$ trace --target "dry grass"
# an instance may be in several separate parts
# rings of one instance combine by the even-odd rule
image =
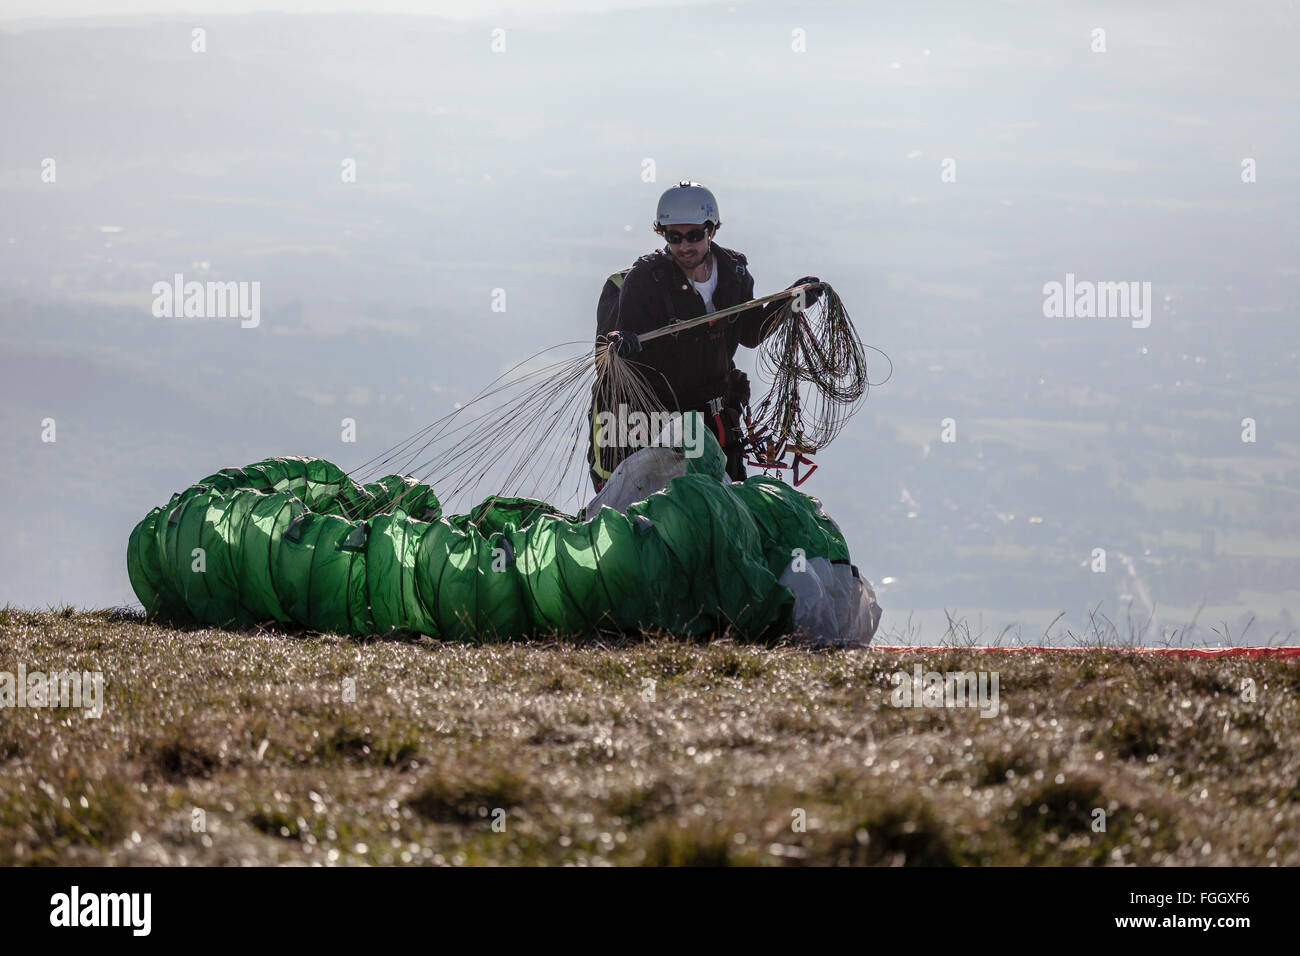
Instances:
[[[0,708],[0,864],[469,863],[840,864],[1300,864],[1300,662],[1154,659],[1101,650],[1073,655],[828,651],[660,641],[466,646],[410,641],[359,642],[334,636],[167,629],[103,612],[30,612],[0,609],[0,670],[102,670],[107,684],[105,714],[96,721],[75,710]],[[933,670],[997,669],[1002,713],[988,720],[970,709],[898,709],[890,704],[891,674],[918,661]],[[1092,829],[1096,807],[1107,811],[1105,832]],[[355,702],[343,701],[344,679],[355,680]],[[205,813],[205,833],[191,827],[195,807]],[[1255,681],[1256,701],[1242,700],[1246,678]],[[805,833],[791,828],[799,809],[807,819]],[[642,699],[645,680],[655,681],[653,699]]]

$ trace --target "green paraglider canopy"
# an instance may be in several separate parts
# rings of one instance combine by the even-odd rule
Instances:
[[[132,531],[128,549],[128,570],[133,588],[149,614],[172,622],[236,626],[275,621],[353,635],[409,631],[446,639],[474,641],[539,635],[659,629],[686,636],[723,632],[747,639],[789,627],[795,596],[778,580],[795,555],[845,564],[850,557],[843,536],[815,499],[767,476],[729,484],[724,475],[725,457],[709,429],[701,424],[702,452],[693,458],[680,448],[686,472],[622,512],[604,506],[591,515],[571,516],[540,500],[491,496],[466,515],[445,515],[432,488],[398,475],[359,485],[334,464],[318,458],[273,458],[211,475],[150,512]]]

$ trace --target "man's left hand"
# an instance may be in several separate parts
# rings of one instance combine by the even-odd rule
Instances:
[[[795,288],[801,285],[810,284],[815,284],[813,288],[804,290],[804,302],[805,308],[810,307],[815,304],[821,298],[823,291],[821,284],[821,280],[815,276],[806,276],[796,280],[793,284],[787,288]]]

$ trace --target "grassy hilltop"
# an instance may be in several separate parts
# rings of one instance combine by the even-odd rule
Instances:
[[[677,641],[520,643],[467,646],[424,641],[359,641],[331,635],[169,629],[107,612],[34,612],[0,609],[0,671],[102,670],[105,713],[97,720],[76,709],[0,707],[0,864],[480,863],[825,864],[1300,864],[1300,661],[1149,659],[1107,649],[1072,655],[1030,653],[830,651]],[[925,670],[997,670],[1000,683],[999,714],[989,719],[970,708],[904,709],[891,705],[891,674],[920,662]],[[1106,811],[1105,832],[1093,830],[1096,808]],[[1241,694],[1246,679],[1254,682],[1254,702]]]

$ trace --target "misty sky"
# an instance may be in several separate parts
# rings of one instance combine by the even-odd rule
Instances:
[[[251,13],[278,12],[300,14],[350,13],[428,15],[451,19],[472,20],[499,15],[536,16],[540,4],[526,0],[477,0],[469,4],[461,0],[308,0],[226,0],[220,4],[179,0],[9,0],[0,11],[0,21],[166,15],[207,15],[217,13],[224,16]],[[607,12],[637,8],[687,6],[701,0],[550,0],[543,6],[547,14],[582,12]]]

